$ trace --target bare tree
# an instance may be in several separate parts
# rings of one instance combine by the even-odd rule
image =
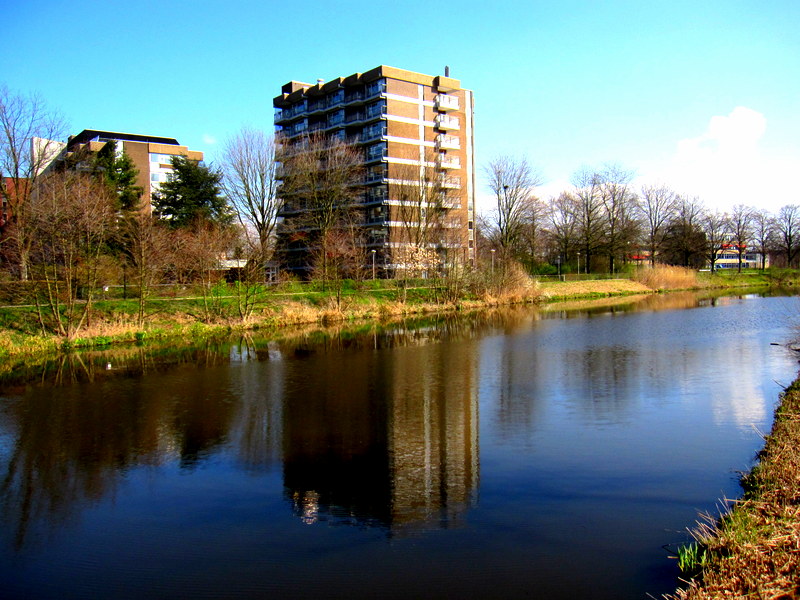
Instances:
[[[519,159],[507,156],[500,156],[491,161],[485,169],[491,191],[494,197],[495,206],[492,215],[492,221],[496,234],[497,245],[504,259],[510,258],[519,253],[523,239],[526,222],[530,215],[531,208],[535,201],[534,188],[541,183],[541,176],[530,165],[525,158]]]
[[[761,264],[760,269],[763,271],[766,267],[766,262],[769,251],[775,244],[775,219],[767,210],[755,210],[753,214],[753,235],[754,247],[761,258],[760,262]]]
[[[137,320],[140,327],[143,325],[146,313],[146,304],[155,285],[161,281],[170,263],[174,248],[174,233],[151,214],[141,211],[130,215],[120,224],[120,232],[125,250],[125,267],[131,266],[133,274],[133,280],[137,288],[138,307]]]
[[[666,264],[676,264],[687,267],[693,266],[701,266],[704,261],[706,243],[705,236],[701,227],[704,211],[702,203],[696,198],[689,198],[681,196],[677,199],[674,215],[668,223],[663,245],[664,256]]]
[[[64,144],[54,140],[64,137],[65,125],[61,116],[47,107],[43,99],[35,95],[23,95],[12,92],[4,85],[0,85],[0,196],[5,206],[4,212],[9,216],[3,219],[3,240],[9,246],[8,253],[17,265],[18,276],[22,280],[28,280],[29,260],[33,239],[29,222],[29,210],[31,197],[44,170],[60,151]]]
[[[577,197],[566,192],[562,192],[559,196],[551,200],[548,208],[549,226],[550,236],[559,256],[568,256],[574,248],[578,247],[578,237],[580,225],[580,202]]]
[[[523,216],[523,226],[521,244],[521,249],[523,256],[523,260],[527,262],[530,269],[539,264],[544,242],[544,235],[546,231],[547,207],[543,201],[537,197],[533,197],[531,202]]]
[[[729,242],[730,218],[727,214],[714,211],[703,214],[702,221],[702,227],[706,240],[706,255],[712,273],[715,271],[718,258],[721,251],[731,246]]]
[[[202,318],[208,322],[213,322],[221,318],[227,318],[231,315],[224,297],[228,295],[228,287],[215,285],[224,280],[224,271],[221,267],[221,262],[225,259],[227,250],[234,244],[237,232],[235,228],[218,226],[209,222],[204,222],[193,228],[183,228],[172,231],[173,246],[172,257],[176,275],[185,283],[199,283],[203,304]]]
[[[577,200],[578,232],[579,242],[586,260],[587,273],[591,268],[592,259],[601,249],[605,236],[605,222],[603,212],[603,203],[601,193],[601,178],[599,174],[584,167],[573,176],[573,184],[575,188],[574,195]]]
[[[741,273],[745,253],[753,235],[753,222],[754,208],[739,204],[734,206],[730,216],[729,225],[731,234],[735,243],[738,255],[738,266],[737,271]]]
[[[615,273],[615,259],[622,254],[626,254],[630,244],[635,238],[638,231],[638,222],[636,218],[637,208],[637,199],[634,193],[630,191],[629,186],[634,174],[616,165],[608,165],[596,177],[599,194],[603,209],[603,219],[605,223],[603,244],[609,260],[609,272]]]
[[[400,222],[401,238],[395,241],[399,244],[393,251],[393,260],[400,270],[404,287],[408,277],[418,277],[435,274],[444,258],[440,256],[444,231],[448,224],[451,212],[452,196],[445,177],[436,172],[432,156],[420,164],[400,165],[395,166],[390,187],[390,197],[395,201],[391,218]]]
[[[800,206],[796,205],[785,205],[779,211],[775,223],[777,238],[777,243],[776,248],[785,258],[787,268],[791,268],[800,249]]]
[[[262,271],[270,257],[272,249],[272,238],[276,226],[278,209],[275,149],[274,138],[268,136],[262,131],[248,128],[244,128],[226,142],[222,159],[223,187],[244,230],[250,253],[260,265]]]
[[[73,339],[88,320],[97,283],[97,270],[100,256],[109,238],[115,219],[115,199],[108,187],[87,175],[67,172],[50,174],[41,180],[31,197],[28,215],[32,238],[30,258],[44,283],[45,300],[48,311],[47,317],[38,311],[43,329],[51,329],[68,339]]]
[[[289,147],[283,147],[278,155],[281,163],[282,181],[279,192],[281,204],[280,214],[284,217],[282,229],[283,244],[285,251],[294,242],[299,242],[297,250],[303,255],[295,264],[303,263],[307,267],[315,247],[320,247],[320,251],[315,253],[322,261],[317,270],[324,278],[327,272],[326,263],[329,252],[325,245],[333,238],[328,234],[336,228],[351,226],[354,219],[353,204],[361,192],[358,185],[362,178],[362,154],[358,148],[323,136],[312,135]]]
[[[647,246],[650,256],[650,262],[653,267],[656,261],[656,257],[663,243],[668,223],[674,213],[678,198],[674,191],[664,185],[650,185],[641,187],[639,207],[644,225]]]

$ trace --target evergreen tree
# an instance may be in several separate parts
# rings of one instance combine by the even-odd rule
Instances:
[[[232,221],[232,213],[226,198],[220,192],[221,175],[200,163],[181,156],[174,156],[172,160],[173,172],[170,180],[162,184],[159,191],[153,194],[153,210],[158,217],[166,221],[171,228],[178,228],[205,223],[221,226],[229,225]]]
[[[136,184],[138,173],[131,158],[124,152],[118,156],[116,150],[116,142],[110,139],[96,154],[92,162],[92,172],[102,179],[110,189],[114,191],[117,202],[117,208],[124,211],[129,211],[137,208],[144,189]]]

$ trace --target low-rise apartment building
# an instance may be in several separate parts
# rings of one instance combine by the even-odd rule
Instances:
[[[55,162],[67,160],[71,156],[79,156],[83,151],[93,154],[100,151],[107,142],[112,141],[116,143],[117,154],[125,153],[129,156],[138,172],[136,185],[143,190],[142,200],[145,207],[149,206],[153,194],[162,182],[166,182],[172,170],[171,160],[173,156],[181,156],[197,161],[203,161],[203,152],[193,151],[182,145],[174,138],[87,129],[74,136],[70,136],[62,152],[55,158]]]

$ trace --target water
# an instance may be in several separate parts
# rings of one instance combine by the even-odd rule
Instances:
[[[701,511],[717,512],[718,499],[740,495],[736,471],[747,470],[769,427],[780,389],[797,374],[796,355],[781,344],[794,338],[797,298],[751,296],[710,300],[671,295],[621,303],[613,309],[539,312],[527,309],[327,336],[310,335],[279,343],[256,340],[206,345],[168,354],[134,347],[121,352],[77,355],[50,365],[32,381],[24,368],[5,381],[0,396],[0,584],[4,598],[373,598],[642,598],[673,590],[679,573],[669,556]]]

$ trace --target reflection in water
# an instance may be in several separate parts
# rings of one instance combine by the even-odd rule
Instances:
[[[216,343],[170,353],[137,348],[122,351],[65,355],[41,369],[38,383],[23,385],[17,372],[0,411],[2,483],[0,489],[4,521],[14,530],[14,547],[22,548],[31,524],[66,525],[80,508],[113,494],[125,472],[135,467],[158,467],[175,459],[181,469],[191,471],[224,448],[232,448],[241,467],[254,473],[269,472],[282,461],[287,493],[298,515],[308,522],[323,518],[379,525],[396,531],[417,522],[451,524],[471,500],[477,480],[477,415],[474,382],[474,351],[463,345],[446,351],[429,341],[457,331],[470,331],[472,325],[451,326],[436,329],[400,328],[358,336],[317,334],[280,343],[243,339],[233,345]],[[398,345],[410,348],[394,362],[359,351],[366,347],[377,351]],[[340,360],[332,362],[327,353],[341,351]]]
[[[190,467],[224,439],[231,420],[231,404],[213,392],[209,393],[205,367],[224,362],[218,347],[179,351],[171,355],[173,369],[189,369],[193,384],[187,388],[180,379],[174,387],[161,382],[157,388],[150,386],[146,378],[112,379],[106,366],[119,364],[117,374],[148,373],[156,358],[140,348],[122,358],[111,354],[68,355],[60,358],[43,372],[50,375],[56,387],[31,386],[24,394],[5,403],[0,427],[13,442],[0,448],[3,474],[0,490],[4,519],[12,524],[15,546],[19,548],[25,543],[28,526],[39,521],[55,527],[66,523],[81,505],[95,502],[113,493],[126,471],[137,466],[158,466],[176,456],[183,467]]]
[[[450,526],[470,503],[477,477],[477,416],[474,383],[474,351],[467,343],[455,347],[419,344],[399,349],[390,361],[362,352],[343,352],[335,362],[318,353],[291,364],[284,404],[284,482],[297,514],[307,523],[320,519],[386,526],[394,533],[415,525],[428,527],[435,521]]]
[[[249,595],[255,589],[309,596],[380,595],[407,597],[445,588],[450,595],[543,595],[567,597],[641,597],[655,576],[669,590],[674,572],[658,549],[693,519],[699,501],[713,502],[719,486],[703,487],[709,473],[730,468],[724,456],[755,420],[766,420],[764,375],[781,362],[768,363],[763,332],[778,319],[741,300],[710,299],[675,294],[617,299],[613,306],[577,302],[570,310],[518,308],[351,330],[313,331],[277,342],[250,337],[171,352],[148,347],[67,355],[35,372],[25,364],[9,371],[0,399],[0,575],[38,592],[33,564],[41,555],[45,580],[73,591],[73,545],[87,555],[84,580],[106,579],[97,596],[126,588],[132,598],[154,581],[166,595]],[[356,591],[351,579],[367,572],[380,586]],[[737,376],[714,377],[716,361]],[[11,560],[19,561],[31,574],[12,574]],[[752,450],[747,440],[735,461],[746,461]],[[574,563],[581,562],[582,580],[575,579]],[[707,306],[679,313],[675,308]]]

